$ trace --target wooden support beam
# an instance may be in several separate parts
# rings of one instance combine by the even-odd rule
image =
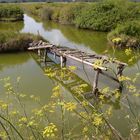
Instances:
[[[60,56],[60,63],[62,69],[63,66],[63,56]]]
[[[118,77],[122,76],[124,68],[124,65],[119,64],[117,68],[118,70],[117,75]]]
[[[67,57],[77,61],[88,65],[93,66],[93,69],[95,67],[99,69],[107,71],[106,70],[108,69],[106,67],[98,66],[93,63],[93,64],[89,62],[75,57],[70,55],[65,55],[66,59]]]
[[[56,53],[54,51],[53,56],[55,60],[56,58]]]
[[[43,57],[45,63],[46,61],[47,53],[47,49],[44,49],[44,57],[43,55],[44,59]]]
[[[49,48],[53,47],[53,45],[49,44],[47,45],[43,45],[39,46],[29,47],[28,50],[36,50],[40,49]]]
[[[41,54],[41,52],[39,48],[38,50],[38,56],[42,55]]]
[[[98,69],[95,71],[95,75],[93,83],[93,94],[97,94],[96,93],[98,90],[98,83],[99,77],[100,69]]]
[[[121,75],[122,76],[125,65],[119,64],[117,68],[118,70],[117,75],[118,79]],[[123,88],[123,82],[121,82],[118,80],[120,84],[119,86],[119,90],[122,90]]]
[[[60,56],[60,64],[61,68],[65,66],[66,66],[66,59],[67,61],[66,57]]]

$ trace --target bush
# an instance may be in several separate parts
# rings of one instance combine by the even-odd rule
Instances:
[[[128,46],[126,47],[140,47],[140,21],[130,21],[128,22],[123,25],[118,25],[117,28],[108,34],[108,40],[114,44],[118,46],[118,45],[122,47],[122,46],[124,47]],[[120,39],[117,39],[118,38]]]
[[[69,5],[65,6],[60,12],[59,17],[59,22],[63,24],[74,24],[74,20],[76,15],[76,11],[79,7],[77,5],[73,6],[75,5]]]
[[[53,9],[54,8],[48,7],[44,7],[42,11],[41,12],[41,19],[46,20],[51,20],[52,19]]]
[[[30,13],[35,13],[34,15],[40,16],[40,12],[43,19],[57,21],[63,24],[73,24],[81,28],[92,29],[98,31],[110,31],[113,29],[115,29],[118,24],[125,22],[129,20],[136,20],[140,18],[140,5],[137,3],[129,2],[126,0],[118,0],[114,1],[110,0],[105,0],[101,2],[91,3],[64,3],[49,3],[39,6],[41,5],[32,4],[28,5],[24,8],[26,11],[30,11]]]
[[[49,20],[58,21],[59,23],[66,24],[74,24],[74,22],[76,15],[79,13],[80,9],[84,6],[80,4],[63,4],[59,5],[58,3],[58,5],[54,4],[49,4],[43,7],[45,8],[41,9],[40,8],[41,18],[44,20]]]
[[[39,3],[33,3],[35,4],[27,3],[23,3],[20,5],[21,7],[24,11],[25,12],[34,16],[40,16],[40,12],[42,8],[43,10],[43,5],[45,4]]]
[[[77,17],[75,21],[76,26],[77,26],[81,28],[86,28],[95,30],[100,31],[109,31],[113,29],[117,26],[118,23],[121,23],[127,20],[132,19],[138,19],[136,18],[140,17],[140,13],[137,7],[138,7],[137,5],[133,5],[129,3],[125,3],[125,8],[124,6],[120,6],[124,3],[122,2],[120,5],[120,1],[119,3],[117,3],[110,1],[104,1],[106,2],[101,2],[94,4],[89,5],[82,9],[78,16]]]
[[[13,5],[0,5],[0,20],[14,20],[12,21],[19,20],[23,20],[23,11],[21,10],[22,9],[17,6]]]

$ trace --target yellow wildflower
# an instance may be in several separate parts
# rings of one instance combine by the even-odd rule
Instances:
[[[103,60],[97,60],[94,62],[94,66],[93,64],[94,69],[98,69],[96,68],[101,67],[103,66]]]
[[[69,103],[64,104],[64,107],[67,109],[65,110],[72,111],[76,109],[76,103],[71,102],[67,102]]]
[[[19,122],[26,123],[27,122],[27,118],[25,117],[23,117],[19,119]]]
[[[77,69],[76,66],[69,66],[69,69],[73,71]]]
[[[88,127],[86,125],[83,129],[83,133],[84,133],[88,132]]]
[[[118,79],[120,82],[123,81],[130,81],[131,79],[131,78],[124,76],[119,76]]]
[[[20,113],[18,112],[20,111],[15,111],[17,110],[13,111],[10,113],[10,114],[14,116]]]
[[[93,124],[96,126],[98,126],[102,124],[103,122],[101,115],[95,115],[94,118]]]
[[[132,54],[132,50],[130,48],[125,50],[125,54],[128,56]]]
[[[118,42],[122,41],[121,40],[121,38],[120,37],[112,39],[112,41],[113,43]]]
[[[55,124],[51,123],[46,127],[45,126],[43,133],[43,137],[55,137],[56,135],[56,133],[58,130]]]

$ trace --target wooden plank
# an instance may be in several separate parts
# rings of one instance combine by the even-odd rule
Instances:
[[[28,50],[34,50],[41,49],[50,48],[54,46],[52,45],[47,45],[43,46],[39,46],[33,47],[29,47]]]
[[[70,55],[77,53],[82,52],[78,50],[72,50],[74,51],[66,52],[65,51],[64,55],[69,55],[72,54]]]
[[[107,68],[99,66],[94,65],[94,60],[98,59],[102,59],[103,61],[110,62],[108,57],[103,55],[89,54],[82,51],[80,51],[78,50],[65,47],[56,47],[58,46],[53,47],[54,45],[44,42],[41,39],[39,42],[34,42],[29,44],[31,45],[29,46],[34,45],[36,46],[29,47],[28,50],[35,50],[48,48],[50,52],[57,54],[58,56],[62,56],[60,55],[65,56],[71,58],[77,61],[82,62],[88,65],[95,67],[97,67],[102,70],[106,70]],[[126,66],[127,66],[127,64],[119,61],[117,60],[112,60],[112,63],[115,63],[119,65]]]
[[[106,72],[107,68],[105,67],[98,66],[96,65],[81,59],[75,57],[70,55],[65,55],[65,57],[68,57],[79,62],[92,66],[94,67],[92,68],[98,68],[102,70],[105,70]]]

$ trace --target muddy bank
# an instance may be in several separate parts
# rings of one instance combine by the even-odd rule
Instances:
[[[29,46],[29,42],[30,43],[34,41],[37,41],[43,38],[39,37],[41,36],[36,36],[31,34],[19,33],[15,33],[3,32],[0,36],[0,52],[2,53],[9,52],[13,52],[26,51]]]

